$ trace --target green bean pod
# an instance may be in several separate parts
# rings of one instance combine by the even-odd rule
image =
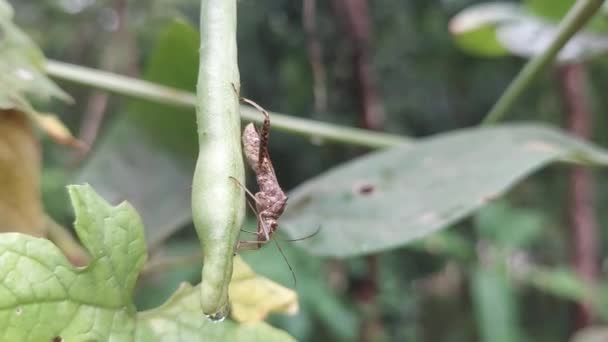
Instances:
[[[228,289],[232,274],[233,258],[236,244],[245,213],[245,204],[244,191],[229,177],[233,177],[244,184],[244,168],[240,140],[239,96],[238,92],[240,80],[237,62],[236,28],[237,0],[201,0],[200,32],[201,30],[200,61],[197,90],[197,120],[199,143],[199,152],[192,187],[192,202],[193,222],[200,240],[204,255],[200,299],[203,312],[209,319],[220,320],[227,315],[229,306]]]

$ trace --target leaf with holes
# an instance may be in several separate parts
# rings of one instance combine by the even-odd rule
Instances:
[[[321,230],[315,237],[296,243],[316,255],[344,257],[372,253],[401,246],[453,224],[502,194],[526,176],[545,165],[558,160],[608,166],[608,153],[603,150],[551,128],[532,125],[506,125],[494,127],[461,130],[421,140],[415,143],[370,154],[347,163],[301,185],[292,192],[280,226],[291,238],[302,237],[321,226]]]

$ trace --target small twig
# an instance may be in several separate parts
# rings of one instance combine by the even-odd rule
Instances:
[[[591,172],[581,167],[573,167],[570,177],[569,190],[569,219],[571,227],[572,241],[572,247],[574,251],[573,263],[576,271],[585,282],[591,286],[596,285],[599,272],[599,242],[598,223],[594,212],[593,179]],[[575,136],[585,139],[589,139],[591,135],[592,119],[592,113],[590,108],[589,99],[586,93],[587,87],[586,72],[584,64],[572,64],[561,67],[559,71],[560,83],[567,113],[568,123],[568,130]],[[578,303],[579,319],[579,329],[593,324],[593,318],[596,314],[592,304],[587,301],[582,301]]]
[[[196,104],[196,96],[192,93],[129,77],[66,63],[48,60],[46,64],[46,71],[53,77],[91,86],[127,96],[135,97],[163,104],[194,108]],[[273,119],[273,128],[296,134],[349,144],[374,148],[382,148],[405,144],[411,141],[407,137],[341,126],[323,122],[298,118],[277,113],[269,112]],[[245,106],[241,106],[241,118],[249,121],[262,122],[263,119],[256,110]]]
[[[557,33],[547,49],[541,54],[537,55],[528,62],[511,83],[480,124],[485,125],[494,123],[502,119],[507,113],[516,101],[539,75],[555,58],[561,49],[568,41],[572,37],[578,32],[599,9],[604,1],[602,0],[578,0],[572,7],[558,26]]]
[[[384,125],[384,110],[377,91],[374,71],[372,67],[370,50],[371,44],[371,28],[367,0],[334,0],[334,7],[338,14],[346,20],[346,30],[354,48],[353,55],[354,71],[353,75],[357,82],[360,113],[360,124],[362,128],[373,130],[381,130]],[[379,281],[378,266],[379,262],[377,253],[365,257],[367,265],[367,274],[358,287],[357,295],[359,303],[367,308],[364,321],[360,328],[360,341],[372,341],[378,339],[379,331],[383,330],[383,323],[380,317],[380,310],[378,304],[378,297]]]

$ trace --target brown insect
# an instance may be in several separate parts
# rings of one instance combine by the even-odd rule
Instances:
[[[263,244],[269,241],[272,234],[277,230],[278,224],[278,219],[284,211],[288,198],[282,189],[279,184],[269,155],[268,148],[270,125],[270,121],[268,113],[260,106],[251,100],[243,98],[244,102],[251,105],[261,112],[265,116],[261,131],[258,130],[253,123],[249,123],[245,128],[242,136],[242,140],[245,157],[248,163],[255,173],[259,189],[255,195],[241,185],[249,195],[255,202],[255,212],[257,212],[258,224],[256,235],[257,235],[257,241],[239,241],[236,249],[261,248]]]
[[[259,189],[255,196],[235,178],[230,176],[252,199],[255,203],[255,208],[248,202],[257,217],[257,232],[244,231],[256,235],[257,240],[240,240],[237,245],[237,250],[258,249],[271,240],[271,236],[278,228],[278,220],[286,206],[288,198],[279,184],[268,151],[270,127],[269,113],[256,103],[246,98],[241,98],[244,102],[254,107],[264,115],[264,120],[260,132],[253,123],[249,123],[243,131],[242,140],[245,157],[247,162],[254,171]],[[273,240],[288,266],[296,286],[296,279],[294,271],[277,241]],[[312,235],[285,241],[299,241],[312,237],[320,231],[320,226]]]

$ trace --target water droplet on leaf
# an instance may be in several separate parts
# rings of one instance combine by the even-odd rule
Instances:
[[[230,310],[229,309],[229,305],[227,305],[219,311],[215,313],[211,314],[207,314],[204,316],[212,322],[217,323],[224,321],[225,319],[228,315]]]

